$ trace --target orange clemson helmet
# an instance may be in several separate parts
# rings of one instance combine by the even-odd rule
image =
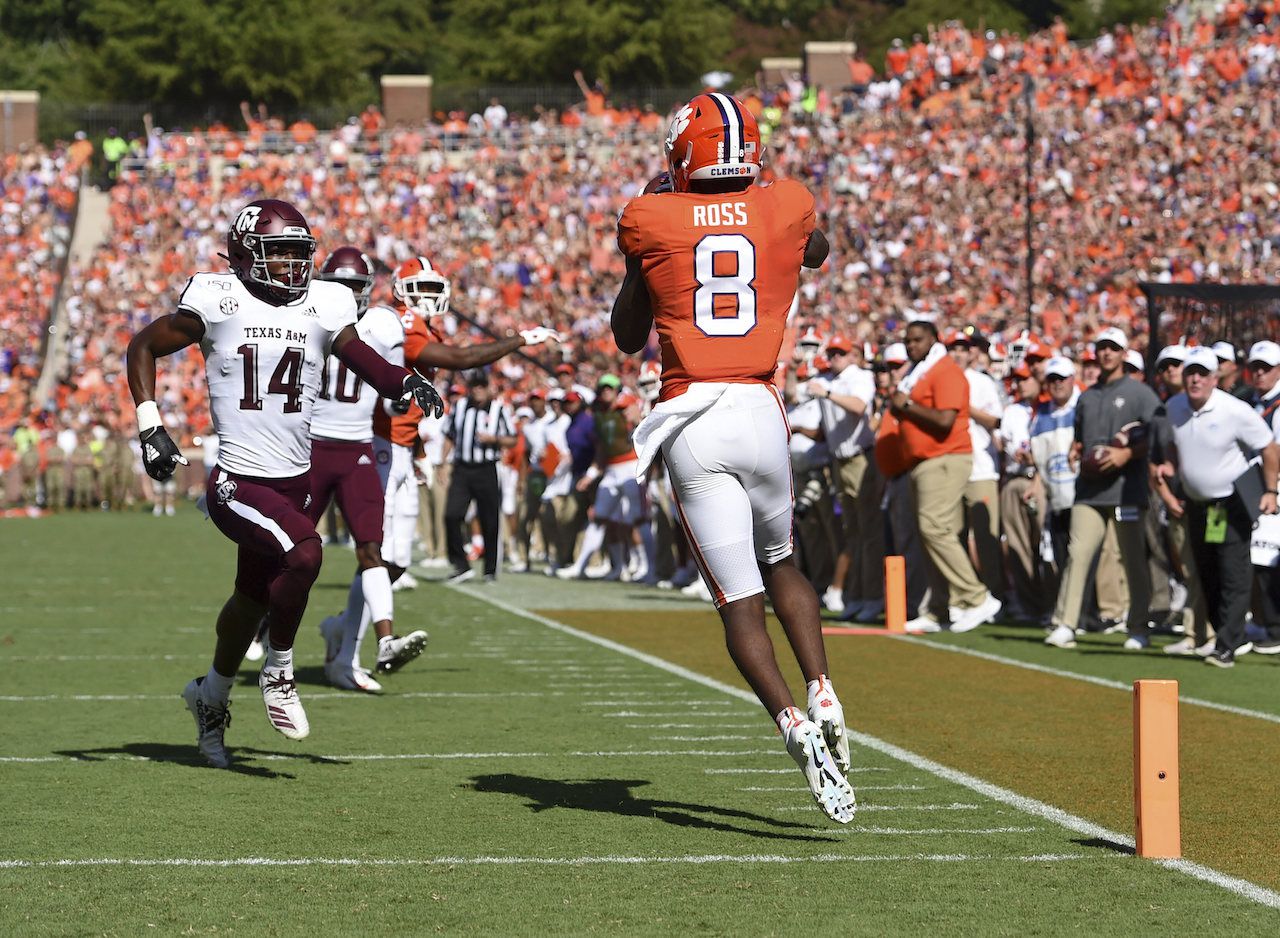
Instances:
[[[754,180],[759,176],[763,151],[759,130],[755,117],[734,97],[716,92],[699,94],[677,112],[671,123],[665,145],[673,187],[678,192],[688,191],[690,181],[697,180],[742,179]]]
[[[429,318],[443,315],[448,312],[451,292],[450,281],[434,269],[427,258],[420,256],[402,262],[395,270],[392,288],[393,296],[406,306],[415,310],[425,317]]]

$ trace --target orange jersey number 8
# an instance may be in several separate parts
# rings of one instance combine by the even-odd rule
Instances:
[[[694,295],[694,322],[705,335],[712,337],[741,337],[749,333],[757,324],[757,294],[754,286],[756,274],[756,254],[754,244],[742,234],[717,234],[703,237],[695,247],[695,278],[699,286]],[[735,311],[730,315],[721,312],[717,315],[716,296],[733,296],[736,301]],[[734,273],[716,273],[717,260],[730,253],[737,260]]]

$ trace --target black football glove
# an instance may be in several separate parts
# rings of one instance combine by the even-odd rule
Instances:
[[[443,416],[445,408],[444,402],[440,395],[433,385],[417,374],[410,374],[404,380],[404,389],[427,415],[434,415],[437,419]]]
[[[413,402],[413,398],[407,394],[404,398],[388,402],[387,409],[390,413],[397,415],[403,415],[407,414]]]
[[[163,427],[153,427],[139,435],[142,446],[142,454],[145,471],[153,479],[162,483],[172,477],[178,465],[189,465],[188,461],[181,453]]]

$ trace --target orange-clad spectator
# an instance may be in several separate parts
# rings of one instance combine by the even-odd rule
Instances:
[[[886,54],[886,71],[888,75],[895,77],[901,77],[906,73],[910,60],[910,56],[901,39],[894,38]]]
[[[294,144],[300,146],[305,146],[315,141],[318,133],[317,129],[314,124],[305,118],[300,118],[289,126],[288,131]]]
[[[953,631],[964,632],[990,621],[1000,612],[1001,604],[984,588],[960,539],[964,526],[963,494],[974,464],[969,427],[969,385],[962,369],[948,355],[932,322],[921,320],[910,323],[905,330],[905,346],[913,369],[900,381],[891,399],[891,412],[899,420],[902,444],[907,459],[911,462],[910,487],[917,514],[917,526],[928,563],[925,571],[931,588],[928,608],[914,623],[915,629],[936,631],[949,622]],[[959,610],[954,620],[950,609]]]

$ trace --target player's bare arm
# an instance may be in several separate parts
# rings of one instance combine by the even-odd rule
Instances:
[[[938,409],[925,406],[912,400],[901,391],[896,391],[891,400],[891,411],[900,419],[909,420],[927,431],[941,435],[948,433],[953,425],[958,413],[955,409]]]
[[[804,268],[817,269],[825,262],[830,250],[829,242],[821,231],[816,229],[811,233],[806,245],[802,261]]]
[[[361,378],[376,388],[382,396],[395,400],[407,394],[413,397],[425,413],[433,414],[438,418],[444,415],[444,403],[436,389],[422,377],[408,370],[387,362],[375,350],[360,339],[353,324],[348,324],[334,337],[331,348],[333,354],[346,364]]]
[[[626,257],[626,274],[613,307],[611,317],[611,326],[615,341],[620,351],[631,354],[641,351],[645,346],[653,326],[653,315],[651,299],[643,278],[641,259]]]
[[[158,481],[167,481],[179,466],[188,464],[162,425],[155,399],[156,359],[170,355],[200,341],[204,335],[204,325],[197,316],[180,311],[154,320],[135,335],[127,348],[126,365],[129,386],[137,411],[140,441],[143,445],[143,466],[150,477]]]

